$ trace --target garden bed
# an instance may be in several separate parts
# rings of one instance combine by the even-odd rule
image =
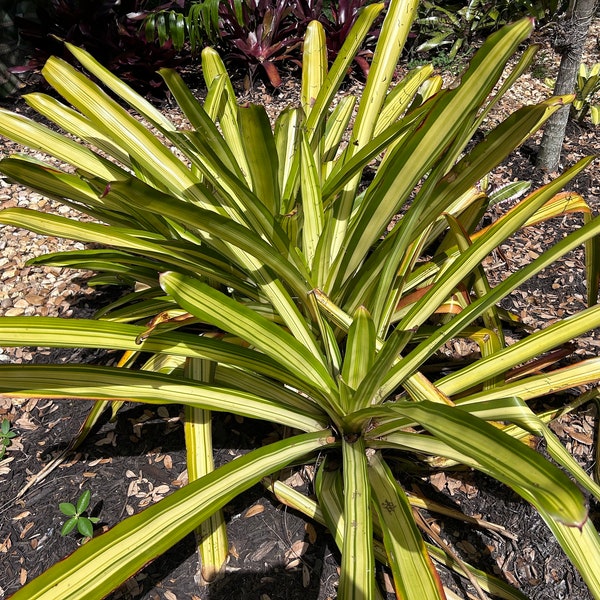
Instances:
[[[4,574],[0,581],[0,599],[8,595],[77,547],[80,542],[75,534],[62,538],[59,531],[65,518],[58,509],[59,502],[74,502],[84,488],[92,492],[91,512],[100,518],[99,532],[186,484],[182,415],[175,407],[125,405],[114,423],[105,420],[83,445],[43,480],[35,477],[75,437],[91,403],[0,398],[0,419],[7,417],[17,435],[0,465],[0,555]],[[191,535],[120,588],[111,598],[224,600],[241,598],[326,600],[335,596],[339,556],[326,532],[284,507],[265,489],[257,486],[226,508],[231,556],[224,579],[204,588],[196,586],[198,563]],[[504,532],[476,529],[432,513],[423,513],[423,521],[464,559],[502,577],[533,599],[590,597],[583,583],[535,512],[507,488],[478,474],[464,472],[437,474],[413,473],[404,485],[470,515],[504,526]],[[87,317],[111,300],[112,291],[90,288],[85,283],[90,273],[25,266],[27,258],[70,247],[69,243],[3,226],[0,242],[0,314]],[[555,319],[580,310],[585,301],[583,256],[580,250],[568,256],[509,297],[504,305],[534,329],[546,326]],[[528,228],[505,243],[498,255],[490,257],[484,266],[498,279],[528,263],[553,241],[581,224],[577,215],[568,214],[542,225]],[[220,464],[281,433],[269,425],[223,415],[215,418],[216,462]],[[594,467],[594,432],[597,422],[594,406],[584,406],[577,414],[564,416],[552,427],[588,472]],[[0,350],[0,361],[35,362],[75,361],[114,364],[116,354],[83,350],[76,352],[44,349]],[[494,173],[490,182],[495,186],[524,178],[539,186],[547,176],[534,167],[535,140],[522,148]],[[563,164],[570,165],[583,155],[600,153],[599,133],[590,126],[570,125]],[[70,211],[2,179],[0,190],[0,207],[21,206],[66,214]],[[540,81],[529,75],[523,77],[492,119],[511,113],[517,105],[537,101],[549,93]],[[581,194],[596,213],[600,208],[600,181],[597,167],[592,166],[572,182],[568,188]],[[281,107],[296,96],[297,84],[291,81],[276,93],[259,86],[245,98]],[[582,357],[597,355],[600,337],[594,332],[576,342],[575,353]],[[310,489],[313,474],[309,470],[291,474],[293,485]],[[464,597],[470,588],[445,572],[444,581]],[[591,505],[591,518],[599,525],[598,506]],[[179,115],[165,104],[164,111],[176,121]],[[13,109],[27,113],[28,109],[18,100]],[[2,154],[21,150],[7,143]],[[492,208],[485,219],[493,220],[500,214]],[[556,59],[547,58],[549,71],[556,67]],[[451,346],[447,351],[461,353],[463,349]],[[33,480],[37,481],[25,492],[21,490]]]

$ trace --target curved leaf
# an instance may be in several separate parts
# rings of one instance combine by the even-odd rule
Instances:
[[[285,371],[281,364],[263,354],[232,343],[190,333],[157,331],[147,336],[147,327],[103,321],[80,319],[59,319],[47,317],[1,317],[0,322],[0,344],[12,347],[26,346],[99,348],[172,354],[178,356],[204,358],[245,369],[302,389],[302,381]]]
[[[576,567],[587,585],[594,598],[600,599],[600,574],[595,557],[600,556],[600,535],[590,518],[579,528],[570,527],[553,519],[542,511],[541,515],[564,551]]]
[[[407,375],[413,372],[430,354],[472,322],[487,309],[535,274],[564,254],[600,233],[600,219],[596,218],[557,243],[527,266],[514,273],[484,296],[472,302],[468,307],[439,329],[396,365],[392,374],[385,385],[386,390],[394,389],[404,378],[401,374]],[[412,322],[413,318],[419,321],[423,316],[420,311],[424,304],[423,299],[437,296],[436,290],[425,295],[415,306],[419,305],[419,311],[414,307],[399,326],[404,327]],[[473,244],[451,268],[456,273],[468,262],[477,255],[477,244]],[[584,159],[573,168],[577,172],[593,159]],[[449,279],[444,278],[440,281],[439,290],[446,285]],[[473,267],[478,265],[479,261],[473,261]],[[439,294],[445,298],[447,294]],[[424,311],[430,312],[431,308]]]
[[[426,120],[415,135],[398,149],[394,158],[386,162],[386,172],[378,175],[377,185],[372,185],[352,223],[351,227],[340,250],[338,268],[332,271],[332,287],[339,287],[352,273],[363,260],[372,246],[418,182],[434,165],[443,151],[459,132],[466,122],[479,108],[481,103],[490,92],[501,74],[507,60],[514,52],[519,43],[528,37],[533,27],[530,20],[524,19],[493,34],[475,56],[459,87],[446,94],[434,99]]]
[[[314,388],[319,390],[326,395],[336,394],[337,388],[331,376],[326,370],[324,357],[312,352],[284,330],[255,312],[198,280],[175,273],[171,272],[161,275],[161,284],[166,291],[177,300],[180,305],[193,315],[226,331],[236,334],[259,349]]]
[[[247,417],[278,422],[303,431],[314,431],[322,428],[327,421],[326,417],[316,418],[296,407],[289,408],[280,403],[262,398],[242,391],[203,384],[170,375],[118,368],[87,365],[10,365],[2,364],[0,368],[0,393],[21,397],[45,397],[121,401],[133,401],[154,404],[168,403],[188,405],[202,409],[236,413]]]
[[[64,560],[56,564],[13,595],[13,600],[55,600],[60,597],[75,600],[100,600],[154,558],[164,552],[237,495],[269,475],[304,455],[332,443],[331,432],[324,430],[314,433],[295,436],[256,450],[230,462],[209,474],[191,483],[141,512],[123,521],[104,534],[89,541]]]
[[[0,134],[24,146],[43,151],[50,155],[75,166],[82,171],[105,180],[110,180],[127,177],[126,172],[118,166],[103,158],[79,143],[32,120],[0,108]]]
[[[477,463],[477,468],[510,486],[538,509],[560,522],[573,527],[581,527],[587,518],[587,511],[582,494],[565,474],[535,451],[502,432],[492,425],[457,408],[426,401],[399,406],[394,404],[393,409],[419,423],[437,438]]]

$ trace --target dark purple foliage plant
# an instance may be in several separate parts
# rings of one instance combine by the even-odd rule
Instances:
[[[182,6],[182,1],[160,3],[155,0],[105,0],[94,2],[83,0],[46,0],[37,2],[37,19],[20,19],[18,23],[21,36],[31,49],[31,57],[27,65],[22,67],[22,71],[40,68],[52,54],[69,60],[69,53],[65,51],[64,41],[83,47],[96,56],[109,69],[143,93],[150,93],[162,86],[162,81],[156,72],[160,67],[174,67],[183,61],[170,41],[163,44],[146,39],[133,16],[147,11]]]
[[[319,21],[324,28],[330,62],[335,59],[360,11],[369,2],[365,0],[297,0],[290,2],[279,0],[196,0],[183,6],[156,9],[145,14],[143,29],[148,40],[158,40],[161,44],[172,42],[176,49],[183,50],[187,45],[194,55],[207,45],[215,46],[228,63],[246,69],[252,78],[260,69],[274,87],[281,85],[281,67],[292,68],[300,64],[302,41],[308,25],[313,20]],[[364,74],[368,73],[369,43],[368,39],[364,48],[355,58],[355,62]],[[376,36],[372,33],[369,41],[374,42]]]

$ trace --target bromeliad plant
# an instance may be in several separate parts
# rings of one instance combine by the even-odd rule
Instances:
[[[595,125],[600,125],[600,103],[597,102],[600,97],[600,63],[596,63],[590,69],[583,62],[580,66],[576,83],[576,97],[572,105],[572,115],[577,121],[582,122],[589,113],[591,122]]]
[[[277,0],[226,0],[202,0],[191,4],[185,17],[180,9],[149,11],[142,22],[147,41],[158,39],[160,45],[171,41],[177,49],[183,50],[187,42],[193,55],[207,44],[217,45],[224,54],[224,58],[246,67],[252,76],[260,66],[274,87],[281,85],[281,76],[277,65],[283,62],[292,62],[296,57],[303,37],[300,31],[301,23],[294,15],[294,3]]]
[[[584,121],[588,114],[593,125],[600,125],[600,106],[597,102],[600,92],[600,63],[596,63],[589,69],[585,63],[581,63],[579,68],[577,78],[575,84],[575,98],[571,104],[570,117],[580,123]],[[556,80],[551,78],[545,78],[544,83],[551,89],[555,88]]]
[[[85,222],[24,209],[2,210],[1,223],[94,244],[94,248],[40,257],[33,262],[97,270],[96,283],[136,284],[133,291],[103,311],[97,320],[8,317],[0,319],[0,344],[108,348],[124,351],[120,366],[66,365],[0,365],[0,393],[21,397],[87,398],[99,401],[84,427],[84,433],[109,402],[177,403],[185,407],[190,484],[89,542],[16,593],[14,599],[101,598],[188,533],[200,527],[203,574],[209,580],[222,570],[227,547],[220,509],[236,495],[263,479],[284,500],[327,524],[342,552],[339,599],[376,599],[375,560],[388,564],[399,597],[415,600],[445,598],[433,561],[441,561],[470,579],[476,589],[512,599],[524,596],[503,582],[449,556],[423,539],[411,498],[395,478],[386,458],[399,452],[415,466],[446,469],[458,465],[480,470],[509,486],[535,507],[582,575],[595,597],[600,598],[600,543],[579,488],[564,471],[529,447],[533,435],[544,439],[549,455],[590,493],[600,498],[600,489],[569,455],[547,425],[556,412],[533,412],[530,400],[599,380],[598,358],[556,369],[550,350],[600,324],[600,310],[590,292],[590,307],[508,346],[504,338],[506,314],[497,303],[567,252],[585,243],[588,254],[588,290],[599,289],[594,247],[600,224],[579,196],[558,192],[592,160],[582,160],[554,181],[528,195],[487,229],[475,231],[489,200],[477,183],[571,96],[521,108],[474,146],[468,143],[492,106],[530,64],[534,51],[527,51],[491,101],[489,97],[511,56],[532,31],[531,20],[522,20],[495,33],[480,49],[457,87],[444,90],[425,66],[388,89],[416,9],[415,0],[391,0],[362,98],[334,98],[351,62],[383,5],[365,7],[330,70],[322,27],[311,23],[305,42],[300,105],[283,110],[272,128],[264,106],[238,106],[220,58],[208,48],[201,57],[209,94],[201,104],[173,71],[160,71],[190,125],[182,131],[84,51],[69,47],[87,71],[152,125],[152,131],[86,77],[61,60],[52,57],[43,70],[47,80],[71,106],[39,93],[26,96],[30,106],[72,135],[66,136],[17,114],[0,110],[0,132],[24,145],[39,149],[76,168],[75,174],[20,154],[1,161],[4,174],[97,219]],[[583,211],[585,224],[498,285],[491,287],[481,262],[519,228],[566,211]],[[210,431],[210,411],[225,411],[286,425],[293,434],[213,470]],[[316,462],[315,503],[268,476],[301,460]],[[469,338],[481,348],[479,361],[436,369],[438,352],[453,338]]]

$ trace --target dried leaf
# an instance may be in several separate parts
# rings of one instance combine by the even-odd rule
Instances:
[[[15,425],[20,429],[25,430],[35,430],[39,427],[31,420],[31,413],[25,412],[20,418],[15,421]]]
[[[286,570],[290,570],[294,569],[300,565],[300,558],[296,558],[286,563],[285,568]]]
[[[6,553],[10,550],[12,546],[12,542],[10,538],[10,533],[2,543],[0,543],[0,553]]]
[[[384,572],[382,573],[383,577],[384,585],[386,593],[391,594],[395,594],[395,590],[392,579],[391,578],[388,573]]]
[[[564,430],[570,437],[579,442],[583,444],[591,446],[593,443],[592,437],[584,433],[579,431],[573,427],[569,426],[565,426]]]
[[[313,544],[316,542],[317,538],[317,533],[315,527],[310,523],[306,523],[305,525],[305,529],[309,543]]]
[[[189,481],[187,469],[185,469],[177,478],[176,480],[172,481],[172,485],[176,487],[181,487],[187,484]]]
[[[259,562],[266,557],[277,544],[277,542],[268,540],[259,546],[259,548],[248,557],[249,560],[255,562]]]
[[[19,536],[20,540],[24,539],[27,534],[34,526],[34,522],[29,522],[31,523],[26,524]]]
[[[22,519],[30,515],[32,513],[29,511],[24,511],[13,517],[13,521],[17,521]]]
[[[235,559],[239,559],[239,553],[238,553],[236,548],[235,545],[232,544],[229,549],[229,554],[235,558]]]
[[[99,458],[90,462],[88,466],[91,467],[97,466],[99,464],[108,464],[112,462],[112,458]]]
[[[302,584],[304,588],[308,588],[310,585],[310,572],[307,566],[308,565],[303,564],[302,567]]]
[[[298,488],[303,486],[304,484],[304,480],[302,476],[299,472],[296,472],[285,480],[285,483],[291,486],[291,487]]]
[[[446,475],[442,472],[432,474],[429,478],[431,485],[438,491],[442,491],[446,486],[447,480]]]
[[[285,555],[285,559],[288,560],[292,558],[296,558],[302,556],[307,550],[309,546],[309,543],[302,540],[298,540],[292,544],[291,548],[286,551]]]
[[[248,518],[264,512],[264,506],[260,504],[256,504],[246,511],[244,518]]]

